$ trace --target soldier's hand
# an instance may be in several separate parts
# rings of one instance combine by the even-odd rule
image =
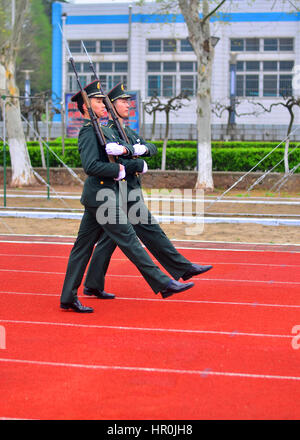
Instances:
[[[134,151],[134,155],[139,156],[144,154],[148,151],[145,145],[139,144],[135,144],[134,146],[133,144]]]
[[[120,168],[119,174],[117,178],[114,178],[114,180],[118,181],[124,179],[126,175],[125,167],[123,165],[119,164]]]
[[[105,149],[107,154],[116,156],[118,155],[122,155],[127,152],[126,148],[122,145],[121,145],[114,142],[106,144],[106,145]]]

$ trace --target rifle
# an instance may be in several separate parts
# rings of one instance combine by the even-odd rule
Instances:
[[[78,74],[73,57],[67,42],[64,36],[60,25],[58,25],[62,34],[63,40],[66,48],[69,54],[69,61],[73,69],[78,85],[80,89],[83,100],[87,108],[89,115],[91,121],[98,141],[99,145],[105,150],[106,141],[102,130],[97,117],[92,108],[90,100],[86,92],[83,88],[80,82]],[[115,162],[115,158],[111,155],[107,155],[109,162]]]
[[[81,39],[81,43],[86,54],[88,58],[90,67],[95,77],[99,82],[100,86],[100,92],[106,97],[103,100],[107,110],[111,115],[114,122],[121,137],[126,143],[130,143],[124,129],[120,122],[115,109],[109,98],[105,93],[103,90],[101,83],[98,76],[96,72],[92,61],[82,40]]]

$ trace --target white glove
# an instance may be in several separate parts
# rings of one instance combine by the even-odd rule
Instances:
[[[147,149],[145,145],[139,144],[135,144],[134,146],[133,144],[134,151],[134,155],[140,156],[141,155],[142,155],[147,152]]]
[[[118,181],[124,179],[126,175],[125,167],[122,165],[121,164],[119,174],[117,178],[114,178],[114,180]]]
[[[106,145],[105,149],[107,154],[112,155],[120,155],[124,154],[124,146],[121,145],[114,142],[113,142],[106,144]]]
[[[143,174],[147,172],[148,170],[148,166],[146,161],[144,161],[144,166],[142,172],[139,174]]]

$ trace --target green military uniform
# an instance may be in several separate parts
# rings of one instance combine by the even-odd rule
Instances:
[[[129,220],[132,224],[136,234],[147,248],[165,269],[177,280],[190,268],[192,263],[180,254],[175,248],[157,222],[148,210],[143,200],[140,178],[138,174],[143,168],[144,161],[140,159],[122,159],[119,160],[125,165],[127,186],[127,192],[129,195],[131,190],[135,190],[140,199],[139,206],[142,207],[143,215],[140,222],[135,224],[128,215]],[[93,289],[104,290],[105,276],[112,254],[117,246],[108,235],[103,235],[95,248],[89,267],[85,281],[85,287]],[[134,131],[125,126],[125,132],[129,140],[129,144],[125,143],[121,138],[113,121],[109,121],[107,128],[111,131],[110,138],[128,148],[138,143],[146,146],[148,152],[142,156],[150,156],[156,154],[157,150],[155,145],[147,142],[143,139]],[[127,206],[129,213],[131,207],[137,202],[127,200]]]
[[[119,198],[118,184],[114,179],[119,176],[119,163],[109,163],[106,151],[99,146],[91,121],[85,120],[78,137],[78,146],[83,168],[88,177],[85,182],[81,198],[81,202],[85,208],[79,230],[78,235],[70,254],[61,297],[61,304],[69,304],[77,300],[77,291],[81,283],[87,265],[93,251],[94,246],[104,233],[112,240],[137,267],[154,292],[157,293],[165,288],[171,279],[156,266],[141,245],[132,226],[128,221],[127,217],[120,207]],[[104,204],[110,208],[111,214],[115,219],[115,223],[99,223],[98,209]],[[103,126],[103,135],[109,139],[111,130]],[[105,189],[106,198],[101,199],[102,189]],[[132,148],[127,146],[128,153],[132,152]]]

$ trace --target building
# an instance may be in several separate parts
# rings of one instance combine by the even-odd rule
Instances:
[[[178,112],[171,114],[171,138],[196,139],[196,79],[197,65],[195,55],[188,40],[187,27],[179,11],[161,14],[156,3],[146,3],[143,7],[128,3],[71,4],[55,2],[53,6],[53,42],[52,85],[54,96],[63,103],[64,97],[77,91],[78,87],[75,76],[68,62],[68,54],[64,46],[59,24],[72,52],[82,85],[89,83],[94,78],[81,44],[82,39],[92,59],[103,86],[107,91],[119,81],[123,81],[129,90],[138,91],[140,99],[140,121],[144,128],[146,137],[151,136],[152,116],[143,111],[143,104],[154,94],[165,100],[183,91],[188,92],[190,99]],[[284,100],[281,95],[300,95],[300,89],[293,89],[293,72],[300,67],[300,15],[289,1],[257,0],[251,3],[247,0],[231,0],[211,22],[211,34],[219,39],[215,47],[212,84],[212,137],[216,140],[225,138],[228,115],[227,107],[233,94],[236,98],[236,111],[240,116],[235,117],[235,139],[260,140],[280,140],[284,138],[289,121],[289,112],[281,105],[273,106],[271,113],[252,103],[259,102],[267,108]],[[166,116],[162,113],[156,113],[156,138],[163,137]],[[291,139],[300,139],[300,111],[295,109],[294,129],[299,127]],[[253,114],[259,110],[259,116]]]

